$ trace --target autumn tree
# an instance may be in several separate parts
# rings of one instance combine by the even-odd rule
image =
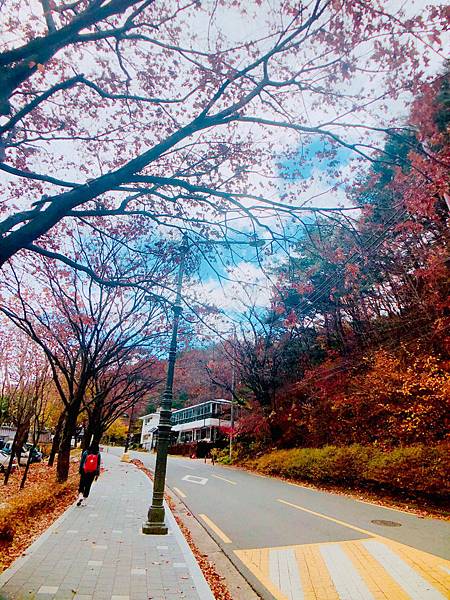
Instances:
[[[29,272],[11,269],[8,285],[9,295],[5,294],[5,299],[0,309],[13,323],[42,349],[49,363],[55,385],[65,409],[64,424],[59,445],[57,470],[59,482],[65,480],[68,473],[71,439],[75,432],[78,417],[83,405],[94,399],[89,394],[93,382],[104,383],[114,371],[120,376],[120,368],[128,361],[151,361],[159,342],[165,335],[164,305],[157,301],[159,295],[150,296],[146,290],[136,290],[128,291],[120,287],[96,285],[92,279],[76,269],[58,268],[53,260],[47,259],[34,265],[34,286],[30,289],[28,283]],[[80,240],[79,248],[88,264],[93,264],[98,273],[113,273],[116,278],[131,265],[127,260],[114,254],[116,246],[104,240],[87,247],[85,240]],[[171,267],[165,260],[163,269],[158,251],[150,261],[150,251],[146,251],[145,259],[146,276],[154,278],[159,271],[161,286],[165,274]],[[104,396],[111,392],[111,384],[103,388]]]
[[[47,408],[52,391],[53,382],[50,376],[48,365],[46,363],[45,368],[41,368],[40,373],[36,375],[33,384],[32,392],[33,396],[33,406],[32,415],[30,421],[29,440],[31,445],[28,450],[28,455],[24,471],[21,480],[20,489],[24,488],[33,456],[34,451],[38,445],[40,437],[48,421],[49,414]]]
[[[112,423],[105,432],[105,437],[109,444],[110,442],[124,444],[127,437],[128,431],[128,426],[123,419],[119,418]]]
[[[117,344],[117,353],[113,362],[107,370],[96,373],[91,380],[89,391],[84,400],[84,404],[88,417],[84,438],[84,447],[92,443],[99,443],[101,438],[114,422],[130,410],[139,414],[139,408],[152,390],[161,383],[163,374],[158,359],[142,352],[141,348],[137,342],[135,347],[129,345],[124,348]]]
[[[397,342],[403,337],[403,329],[413,332],[432,332],[435,324],[442,333],[447,323],[446,313],[448,297],[446,257],[448,253],[448,208],[446,203],[448,152],[448,136],[442,128],[444,106],[439,102],[440,92],[448,83],[448,74],[438,78],[414,103],[408,125],[410,132],[408,137],[398,137],[394,153],[402,160],[399,166],[375,166],[354,194],[356,203],[366,202],[363,211],[350,227],[348,222],[340,220],[332,226],[322,220],[316,220],[295,247],[294,255],[280,273],[280,287],[274,298],[274,309],[284,318],[289,314],[299,323],[325,330],[327,346],[341,353],[363,347],[377,339],[384,342]],[[418,126],[416,112],[421,114],[423,129]],[[389,142],[390,152],[394,154],[393,143]],[[426,157],[421,149],[426,149]]]
[[[23,446],[27,441],[30,431],[36,433],[43,421],[44,395],[44,390],[49,381],[48,368],[44,356],[35,344],[30,344],[24,335],[18,335],[2,323],[2,332],[3,340],[9,340],[8,348],[2,354],[0,366],[0,380],[2,396],[7,402],[7,410],[10,421],[16,428],[12,444],[10,460],[5,472],[4,483],[8,483],[14,457],[20,462]],[[26,477],[26,472],[22,481],[25,483]]]
[[[382,147],[382,133],[392,133],[391,101],[404,100],[427,80],[427,63],[441,56],[440,35],[447,18],[446,7],[433,6],[421,14],[412,3],[390,13],[382,0],[347,2],[343,0],[314,0],[298,4],[287,3],[240,5],[232,0],[210,3],[145,0],[80,1],[74,3],[44,2],[32,4],[7,0],[1,5],[4,34],[0,56],[1,168],[6,178],[0,230],[0,265],[21,251],[55,258],[87,268],[81,257],[68,259],[64,242],[76,220],[90,230],[106,230],[123,242],[137,230],[194,231],[202,237],[232,238],[239,229],[235,218],[246,218],[275,238],[286,233],[267,221],[268,217],[289,218],[302,227],[302,215],[313,212],[332,215],[346,209],[314,205],[316,193],[307,182],[280,198],[275,157],[287,153],[299,157],[298,148],[325,139],[331,144],[331,153],[343,146],[363,160],[391,160]],[[128,280],[139,280],[137,273],[128,273]],[[253,33],[247,24],[257,24]]]
[[[285,376],[286,385],[280,393],[288,410],[280,411],[278,420],[284,442],[315,445],[349,441],[391,444],[441,440],[448,429],[443,410],[448,383],[445,374],[448,357],[448,208],[446,198],[448,182],[448,111],[445,104],[448,73],[435,80],[415,101],[407,123],[409,134],[389,143],[389,152],[399,158],[398,165],[376,165],[364,176],[354,192],[356,204],[367,203],[351,220],[336,218],[334,225],[322,219],[313,220],[306,226],[306,234],[293,246],[292,255],[278,270],[278,285],[274,292],[268,318],[286,332],[295,332],[303,341],[310,340],[306,353],[299,355],[298,360],[306,359],[300,378]]]

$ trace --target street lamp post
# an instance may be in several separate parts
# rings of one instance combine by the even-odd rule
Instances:
[[[171,412],[173,397],[173,385],[177,348],[177,339],[179,322],[182,311],[182,287],[186,258],[189,248],[188,239],[185,235],[181,249],[181,258],[178,272],[175,302],[173,308],[174,316],[168,362],[168,367],[165,390],[162,399],[158,432],[156,464],[154,474],[152,503],[148,512],[147,520],[142,526],[143,534],[165,535],[168,531],[165,521],[164,494],[171,426]],[[264,245],[264,241],[256,238],[248,243],[239,241],[225,242],[211,242],[215,244],[219,244],[227,246],[231,244],[243,244],[258,248]]]
[[[165,523],[164,492],[171,427],[171,412],[173,396],[173,385],[177,347],[177,338],[179,322],[182,311],[182,285],[188,245],[185,237],[181,250],[181,258],[178,273],[175,303],[173,307],[174,316],[168,362],[168,367],[165,390],[163,395],[159,420],[156,463],[154,475],[152,504],[149,509],[147,520],[142,527],[143,534],[163,535],[167,534],[168,529]]]

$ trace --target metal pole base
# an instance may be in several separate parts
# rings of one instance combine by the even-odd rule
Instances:
[[[165,523],[165,511],[164,507],[151,507],[149,512],[147,521],[143,524],[142,529],[143,534],[155,535],[165,535],[168,533],[168,529]]]
[[[167,535],[168,531],[168,527],[163,524],[151,523],[148,521],[142,525],[142,532],[143,534],[152,535]]]

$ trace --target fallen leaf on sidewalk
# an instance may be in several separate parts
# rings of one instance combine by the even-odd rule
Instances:
[[[22,473],[19,469],[12,473],[8,485],[0,487],[0,537],[1,541],[0,560],[0,572],[7,567],[19,556],[25,556],[24,550],[59,517],[66,508],[72,504],[78,478],[76,467],[71,465],[71,470],[68,482],[61,485],[55,484],[55,470],[44,463],[35,463],[30,468],[27,483],[24,489],[19,489]]]

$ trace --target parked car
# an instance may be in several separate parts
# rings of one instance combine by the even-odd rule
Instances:
[[[29,453],[29,448],[26,446],[33,447],[26,443],[22,450],[20,458],[20,465],[23,466],[27,464]],[[10,456],[13,443],[13,441],[9,439],[6,443],[2,451]],[[37,462],[42,459],[42,454],[36,449],[37,455],[32,454],[31,462]],[[37,457],[40,456],[40,458]]]
[[[2,472],[6,471],[10,458],[10,452],[9,454],[5,452],[2,450],[0,450],[0,472]],[[12,466],[12,470],[14,470],[17,466],[17,460],[15,457],[13,460]]]
[[[43,453],[31,444],[30,443],[26,443],[23,449],[27,452],[31,452],[32,453],[31,460],[32,463],[37,462],[41,462],[43,458]]]

